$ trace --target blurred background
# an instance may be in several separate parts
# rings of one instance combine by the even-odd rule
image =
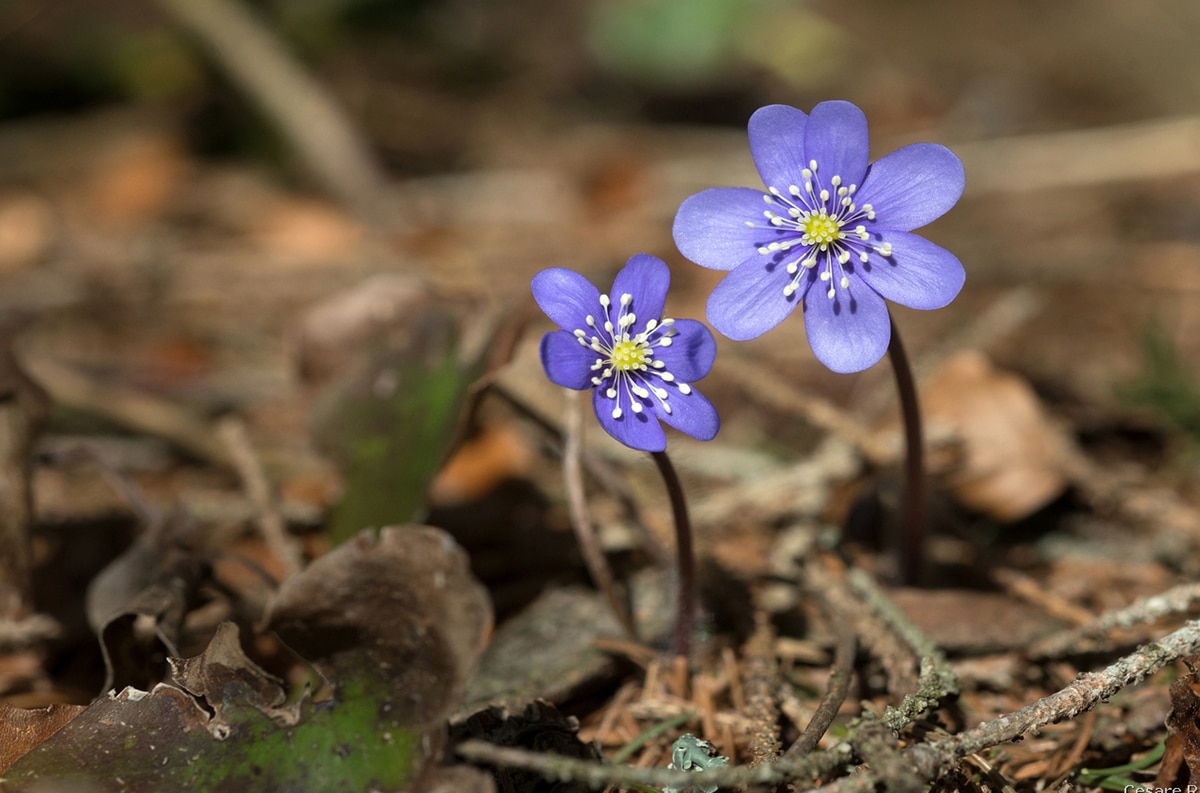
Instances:
[[[535,345],[546,325],[528,298],[529,277],[546,266],[572,266],[603,284],[633,252],[660,255],[673,267],[672,316],[699,318],[718,275],[684,262],[669,237],[674,211],[686,196],[712,185],[758,185],[745,140],[745,122],[757,106],[779,102],[805,109],[833,97],[856,102],[870,119],[874,157],[919,139],[949,145],[965,160],[968,188],[958,207],[922,233],[960,256],[969,274],[962,296],[941,312],[894,311],[929,393],[927,410],[963,438],[974,427],[1014,427],[977,442],[997,459],[942,463],[957,504],[1002,525],[1036,514],[1072,489],[1088,491],[1098,470],[1164,485],[1190,504],[1200,423],[1200,212],[1200,6],[1190,0],[963,3],[947,0],[812,2],[793,0],[252,0],[5,0],[0,6],[0,323],[28,373],[51,395],[50,439],[88,436],[162,504],[181,502],[220,524],[246,520],[235,482],[198,464],[226,460],[204,421],[235,413],[243,422],[294,524],[320,525],[346,492],[356,460],[340,418],[338,384],[383,382],[358,353],[381,339],[391,355],[426,365],[443,352],[438,315],[469,341],[472,317],[492,321],[484,335],[507,340],[488,365],[513,396],[558,423],[562,396],[541,379]],[[736,483],[808,452],[830,431],[852,440],[874,471],[897,461],[888,366],[846,378],[826,372],[810,355],[797,317],[769,335],[736,348],[724,339],[705,391],[723,413],[723,432],[710,448],[675,438],[686,475]],[[433,483],[434,503],[459,508],[513,478],[557,477],[534,432],[505,413],[474,428],[487,441]],[[124,508],[92,470],[48,465],[35,474],[35,508],[42,524],[65,526]],[[1021,394],[963,419],[968,384],[994,394],[993,375]],[[413,480],[425,484],[448,443],[437,433],[401,443],[401,457],[420,447],[429,461]],[[974,483],[1002,468],[1006,483],[974,495],[961,490],[963,465]],[[1066,439],[1095,469],[1044,447],[1047,438]],[[843,520],[854,495],[846,491],[820,508]],[[732,562],[755,568],[752,551]],[[529,516],[512,506],[513,526]]]

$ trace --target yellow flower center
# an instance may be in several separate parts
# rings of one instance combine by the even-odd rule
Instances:
[[[828,215],[818,213],[810,214],[801,221],[799,225],[805,236],[807,244],[818,245],[827,245],[844,238],[841,228],[841,223]]]
[[[629,371],[643,368],[649,360],[649,347],[644,341],[634,340],[616,340],[613,345],[610,360],[615,369],[622,371]]]

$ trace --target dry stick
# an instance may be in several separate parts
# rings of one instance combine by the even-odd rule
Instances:
[[[117,385],[108,385],[92,379],[72,368],[43,357],[29,356],[23,361],[29,373],[49,394],[55,403],[72,407],[88,414],[106,419],[137,432],[164,439],[208,462],[229,469],[232,464],[227,450],[202,418],[167,400],[149,393]]]
[[[633,525],[639,530],[642,539],[650,553],[664,566],[672,561],[667,548],[647,527],[637,502],[624,486],[616,471],[602,458],[581,449],[580,456],[582,465],[620,504]],[[498,383],[491,383],[486,392],[502,400],[512,409],[559,443],[563,443],[564,433],[550,421]]]
[[[784,759],[794,759],[813,751],[832,723],[847,695],[853,674],[853,665],[857,648],[857,638],[849,620],[824,598],[820,598],[821,605],[836,635],[836,640],[833,663],[825,694],[801,735],[784,754]]]
[[[562,466],[571,520],[583,557],[584,562],[594,583],[598,586],[614,614],[631,638],[637,638],[632,617],[617,593],[613,577],[602,549],[599,544],[587,504],[580,465],[582,424],[577,391],[566,392],[567,406],[564,430]]]
[[[1085,650],[1084,644],[1103,636],[1113,629],[1127,629],[1139,624],[1149,623],[1164,617],[1189,612],[1200,600],[1200,583],[1179,585],[1157,595],[1139,599],[1124,608],[1107,612],[1085,625],[1073,630],[1057,633],[1033,645],[1027,653],[1031,658],[1040,659],[1060,657]]]
[[[290,578],[303,568],[303,558],[298,544],[288,535],[284,521],[278,509],[265,473],[247,435],[244,422],[234,417],[226,417],[218,423],[217,434],[225,444],[234,465],[257,515],[257,522],[263,538],[271,552],[283,567],[284,580]]]
[[[752,759],[750,765],[776,762],[780,754],[779,708],[775,697],[780,684],[779,666],[774,652],[775,634],[768,615],[759,608],[755,613],[755,630],[743,648],[742,673],[745,703],[744,712],[751,725],[749,744],[746,750]],[[736,685],[736,680],[731,677],[731,686]]]
[[[49,413],[49,402],[43,389],[28,376],[13,351],[13,329],[0,329],[0,619],[18,621],[28,617],[32,609],[32,584],[33,556],[30,534],[33,518],[31,451]]]
[[[905,465],[905,492],[902,530],[898,554],[900,579],[903,584],[915,585],[920,582],[924,560],[926,507],[921,419],[917,395],[911,368],[895,322],[889,317],[891,334],[888,352],[895,378],[902,413],[906,448]]]
[[[673,646],[676,657],[688,658],[691,638],[694,627],[697,596],[696,591],[695,568],[692,533],[688,516],[686,501],[679,478],[665,451],[650,453],[662,476],[668,493],[674,518],[678,579],[678,597]]]
[[[846,580],[878,616],[884,620],[895,634],[901,638],[922,662],[916,692],[906,695],[898,708],[889,707],[883,719],[885,724],[896,731],[925,712],[935,707],[944,698],[959,691],[958,679],[941,650],[897,607],[865,572],[855,569],[848,572]]]
[[[1160,640],[1145,645],[1101,671],[1081,675],[1067,687],[1020,710],[991,720],[963,733],[932,743],[919,744],[904,751],[901,755],[921,779],[932,780],[962,758],[1015,739],[1032,730],[1076,716],[1107,700],[1121,689],[1142,680],[1175,660],[1200,652],[1200,621],[1192,621]],[[597,789],[606,785],[716,785],[732,787],[815,779],[827,775],[846,762],[848,755],[838,750],[811,754],[801,759],[750,768],[742,766],[717,768],[693,774],[665,769],[636,769],[610,766],[553,755],[499,747],[480,741],[470,741],[458,746],[458,753],[467,759],[538,771],[547,778],[562,781],[579,781]],[[887,781],[874,771],[866,771],[830,784],[821,790],[833,793],[874,790],[877,784]]]
[[[203,43],[216,63],[277,125],[311,171],[333,195],[366,218],[372,219],[380,212],[379,199],[386,181],[368,148],[324,88],[298,65],[281,43],[263,23],[234,0],[159,0],[159,4],[184,28]]]

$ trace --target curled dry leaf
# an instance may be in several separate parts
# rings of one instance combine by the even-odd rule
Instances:
[[[1163,759],[1151,790],[1195,790],[1200,780],[1200,683],[1196,670],[1200,657],[1194,656],[1184,660],[1191,671],[1177,679],[1170,686],[1171,710],[1166,720],[1168,731]]]
[[[997,369],[983,353],[967,349],[948,358],[924,388],[921,399],[923,411],[931,427],[944,426],[962,443],[960,464],[947,478],[954,496],[966,506],[1002,521],[1014,521],[1033,513],[1057,497],[1067,485],[1065,446],[1058,429],[1052,424],[1031,386],[1017,375]]]
[[[455,705],[490,629],[490,608],[484,588],[470,575],[465,554],[444,532],[427,527],[409,526],[385,529],[377,541],[365,532],[314,563],[282,588],[271,619],[272,626],[330,679],[333,699],[314,703],[307,694],[288,704],[281,684],[243,655],[236,626],[223,624],[202,656],[171,660],[172,680],[147,691],[129,688],[102,697],[20,758],[5,772],[5,793],[63,789],[131,793],[170,790],[204,790],[218,793],[369,790],[388,791],[447,790],[460,783],[485,792],[490,783],[477,772],[444,770],[434,766],[445,717]]]
[[[184,516],[176,514],[147,528],[129,548],[101,571],[88,586],[86,608],[89,623],[99,636],[107,670],[104,691],[119,690],[130,686],[146,691],[166,679],[168,655],[175,655],[180,629],[188,610],[195,605],[198,590],[209,574],[209,567],[192,525]]]

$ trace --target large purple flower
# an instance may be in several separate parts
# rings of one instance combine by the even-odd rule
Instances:
[[[809,342],[817,358],[836,373],[865,370],[882,358],[891,338],[886,299],[911,308],[930,309],[944,307],[959,293],[966,275],[955,255],[911,232],[941,216],[955,204],[965,187],[962,163],[948,148],[933,144],[912,144],[869,164],[867,122],[861,109],[846,101],[819,103],[809,116],[794,108],[776,104],[756,110],[749,122],[750,151],[768,192],[745,188],[713,188],[691,196],[679,208],[672,231],[678,248],[689,260],[708,268],[732,271],[711,294],[706,310],[710,324],[729,339],[747,340],[767,332],[802,304]]]
[[[666,264],[651,255],[641,254],[633,256],[615,278],[610,298],[577,272],[562,268],[545,269],[532,279],[532,292],[540,308],[562,329],[545,334],[541,343],[541,359],[548,378],[556,384],[576,390],[592,389],[595,413],[603,429],[630,448],[648,451],[664,451],[667,441],[659,420],[703,441],[715,437],[720,423],[714,407],[690,384],[708,374],[715,356],[715,342],[709,329],[696,320],[677,320],[661,317],[670,278]]]

